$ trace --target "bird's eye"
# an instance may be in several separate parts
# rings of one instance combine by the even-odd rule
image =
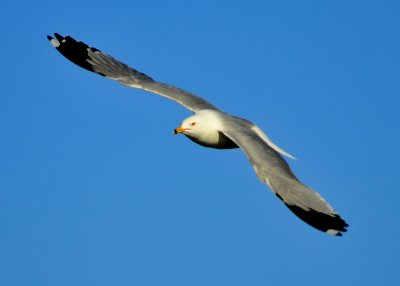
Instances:
[[[192,126],[196,126],[197,123],[196,122],[192,122],[190,125]]]

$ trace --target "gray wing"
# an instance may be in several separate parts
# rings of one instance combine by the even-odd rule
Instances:
[[[285,204],[292,212],[305,222],[319,230],[336,235],[341,236],[341,232],[345,232],[348,225],[319,194],[302,183],[294,174],[287,163],[278,152],[268,145],[253,129],[255,125],[246,120],[235,117],[231,117],[224,120],[225,129],[221,131],[240,147],[244,152],[250,161],[257,175],[261,181],[267,184],[271,189]]]
[[[203,109],[219,110],[202,98],[178,88],[167,84],[157,82],[150,77],[136,70],[95,48],[90,47],[82,42],[76,40],[69,36],[63,37],[55,32],[55,38],[47,36],[53,46],[65,57],[72,62],[85,69],[119,82],[124,85],[145,90],[163,96],[180,104],[194,112]]]

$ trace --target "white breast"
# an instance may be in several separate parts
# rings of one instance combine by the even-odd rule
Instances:
[[[238,147],[232,141],[220,132],[222,129],[222,117],[220,112],[212,110],[201,110],[193,116],[188,118],[183,121],[182,126],[190,129],[183,133],[190,139],[196,143],[206,147],[222,149],[233,148]],[[191,124],[195,121],[196,125],[192,127]]]

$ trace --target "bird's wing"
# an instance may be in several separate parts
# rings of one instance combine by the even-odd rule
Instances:
[[[341,232],[345,232],[348,225],[320,195],[299,181],[281,155],[264,141],[254,129],[255,125],[248,121],[235,117],[229,117],[224,120],[224,126],[222,132],[240,147],[244,152],[250,161],[257,175],[261,181],[267,184],[271,189],[285,204],[289,209],[301,219],[310,225],[322,231],[332,234],[341,236]]]
[[[65,57],[72,62],[85,69],[119,82],[124,85],[148,91],[168,98],[180,104],[194,112],[204,109],[219,110],[202,98],[178,88],[167,84],[157,82],[150,77],[140,72],[117,60],[111,56],[95,48],[89,46],[82,42],[76,40],[69,36],[63,37],[55,32],[55,38],[47,36],[53,46]]]

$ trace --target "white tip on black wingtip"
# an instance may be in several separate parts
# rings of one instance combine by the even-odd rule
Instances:
[[[56,39],[52,38],[51,36],[47,36],[48,39],[53,46],[53,47],[57,48],[60,44],[60,42]]]
[[[338,236],[342,236],[342,233],[341,235],[340,231],[334,229],[330,229],[326,231],[327,234],[332,235]]]

